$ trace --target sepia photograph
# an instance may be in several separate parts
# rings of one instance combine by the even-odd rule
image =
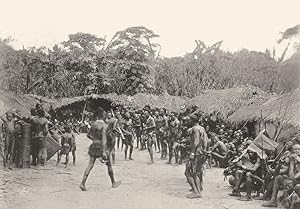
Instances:
[[[1,9],[0,16],[0,209],[264,209],[268,208],[289,209],[300,209],[300,0],[185,0],[25,0],[0,0]]]

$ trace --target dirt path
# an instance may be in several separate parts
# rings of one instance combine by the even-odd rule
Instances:
[[[116,178],[122,180],[121,186],[115,189],[111,188],[110,182],[105,165],[97,162],[87,182],[87,192],[81,192],[78,186],[81,180],[83,172],[88,162],[88,156],[87,151],[90,141],[84,135],[80,135],[77,139],[78,148],[77,154],[78,156],[77,165],[65,169],[62,164],[58,167],[55,167],[55,158],[51,159],[46,167],[7,171],[0,170],[0,208],[7,209],[102,209],[158,209],[162,208],[173,209],[191,208],[216,209],[234,209],[247,208],[252,209],[261,208],[261,201],[243,202],[227,195],[230,191],[227,182],[223,181],[222,170],[213,168],[206,170],[204,193],[204,198],[196,200],[190,200],[185,197],[188,193],[189,187],[184,176],[184,166],[166,165],[164,161],[159,161],[159,155],[156,153],[156,163],[153,165],[148,165],[149,157],[147,152],[134,150],[134,161],[123,161],[123,152],[117,151],[117,164],[113,167]]]

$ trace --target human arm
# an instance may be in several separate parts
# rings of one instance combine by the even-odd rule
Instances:
[[[192,158],[194,157],[191,157],[196,155],[195,154],[199,143],[200,141],[200,135],[199,131],[195,130],[197,129],[192,129],[192,145],[191,143],[192,147],[191,154],[193,156],[189,156]]]
[[[87,137],[92,140],[94,140],[93,133],[93,128],[94,130],[93,125],[87,134]]]
[[[46,136],[47,135],[49,130],[48,125],[50,123],[46,122],[44,128],[44,135]]]
[[[116,118],[113,122],[112,128],[113,132],[119,132],[118,127],[118,121]]]
[[[144,129],[148,130],[147,129],[155,128],[156,127],[155,123],[154,118],[150,118],[150,120],[148,124],[147,122],[147,127]]]
[[[295,176],[294,167],[295,169],[295,159],[294,154],[290,156],[289,159],[290,160],[289,167],[289,176],[290,178],[294,178]]]
[[[212,148],[210,151],[211,152],[215,150],[219,145],[219,140]]]
[[[102,128],[101,136],[102,140],[102,156],[105,156],[106,158],[106,148],[107,140],[106,136],[107,126],[105,123]]]

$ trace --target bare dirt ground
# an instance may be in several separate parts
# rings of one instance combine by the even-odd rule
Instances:
[[[194,208],[213,209],[255,209],[262,208],[262,201],[242,202],[235,198],[227,195],[231,191],[227,183],[222,176],[222,169],[213,168],[206,170],[204,190],[204,198],[190,200],[185,197],[189,192],[189,186],[186,181],[184,174],[184,166],[166,165],[164,161],[159,160],[159,154],[155,154],[156,163],[152,165],[146,164],[149,160],[149,154],[145,151],[139,151],[135,149],[133,155],[134,161],[124,161],[124,155],[122,151],[117,151],[117,158],[116,165],[113,167],[117,181],[121,179],[122,183],[117,189],[112,190],[106,167],[98,161],[91,173],[87,182],[87,187],[88,191],[82,192],[78,186],[81,180],[83,172],[88,163],[88,156],[87,152],[90,141],[84,134],[77,137],[77,166],[70,165],[66,170],[62,164],[55,168],[56,156],[51,159],[45,167],[25,169],[17,169],[12,171],[0,169],[0,209],[98,209],[158,209],[162,208],[171,209]]]

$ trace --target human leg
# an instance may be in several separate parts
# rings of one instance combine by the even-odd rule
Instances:
[[[82,191],[86,191],[86,189],[85,184],[88,177],[94,165],[96,158],[92,156],[90,156],[89,164],[88,165],[84,172],[84,173],[81,184],[80,183],[80,188]]]
[[[171,164],[172,163],[173,151],[173,143],[172,139],[169,139],[168,144],[169,154],[169,158],[167,164]]]
[[[150,155],[151,163],[154,163],[153,154],[153,150],[152,145],[153,147],[154,142],[152,138],[153,137],[149,135],[148,138],[147,143],[148,151]]]
[[[118,187],[121,183],[121,181],[115,181],[114,175],[111,163],[108,157],[108,162],[107,160],[106,165],[108,169],[108,174],[111,180],[112,186],[112,188],[114,188]]]
[[[279,175],[280,176],[275,177],[274,182],[272,193],[272,195],[270,201],[264,203],[263,206],[266,207],[277,207],[277,197],[280,187],[283,183],[283,176]]]

